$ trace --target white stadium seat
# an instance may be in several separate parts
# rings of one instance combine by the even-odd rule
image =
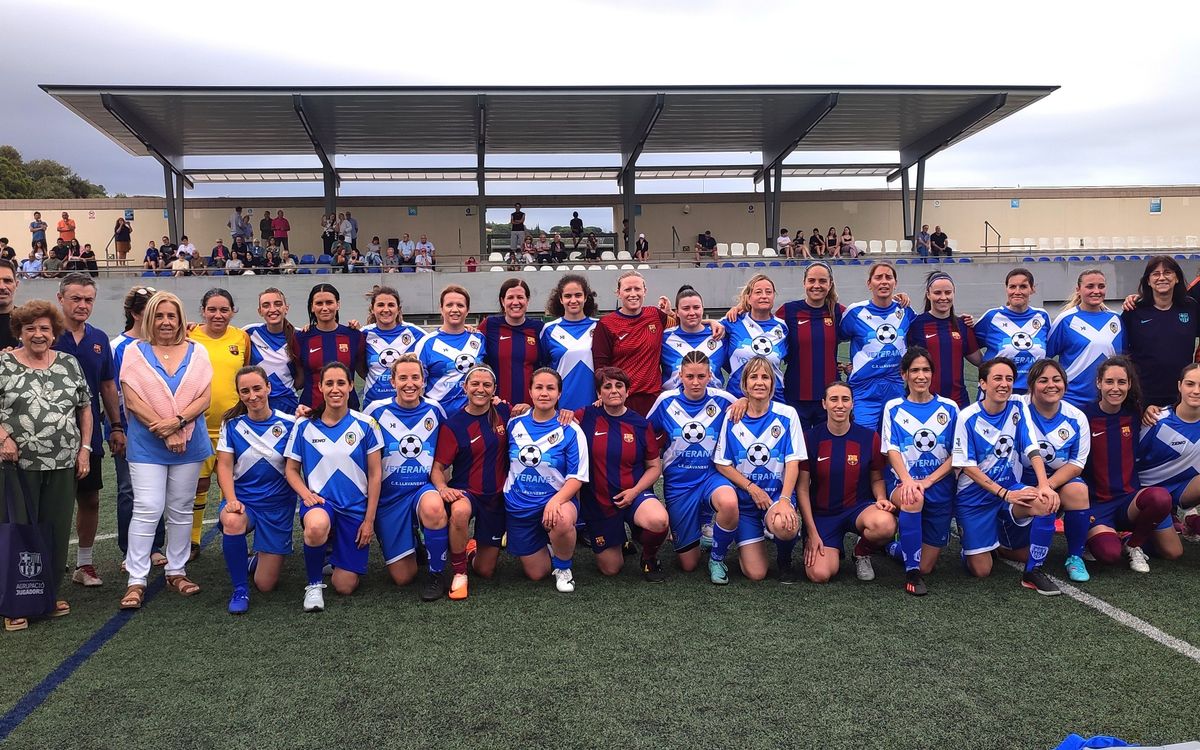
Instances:
[[[637,270],[648,270],[650,269],[650,265],[648,264],[643,263],[636,266]]]
[[[1193,235],[1185,236],[1185,247],[1189,249],[1195,249],[1200,247],[1200,236]]]
[[[958,250],[958,240],[955,238],[947,238],[947,245],[952,251],[957,252]]]
[[[601,251],[600,259],[603,261],[612,261],[616,260],[616,256],[613,252],[609,250]]]
[[[1178,236],[1171,236],[1169,247],[1172,249],[1180,249],[1184,247],[1182,237]]]
[[[501,263],[504,261],[504,257],[502,253],[498,252],[491,252],[488,256],[488,262],[493,263]]]
[[[736,242],[730,244],[730,255],[734,257],[741,257],[745,255],[745,247],[744,243]]]
[[[601,266],[597,265],[589,265],[587,268],[588,271],[598,271],[603,270]]]
[[[1082,240],[1084,249],[1091,250],[1097,248],[1096,239],[1093,237],[1083,237]]]
[[[1049,251],[1054,249],[1054,246],[1050,238],[1046,237],[1039,237],[1037,241],[1038,243],[1038,249],[1041,251]]]
[[[1143,249],[1155,249],[1163,246],[1156,241],[1156,238],[1148,236],[1143,236],[1141,243]]]
[[[635,270],[635,265],[628,263],[620,265],[620,270]]]
[[[1056,250],[1066,250],[1068,246],[1065,238],[1056,236],[1052,238],[1053,248]]]
[[[911,254],[913,250],[913,241],[908,239],[904,239],[899,241],[899,249],[900,253],[905,254]],[[856,241],[856,246],[858,244]]]
[[[716,250],[719,258],[724,258],[729,256],[730,252],[728,243],[717,243]]]
[[[1096,249],[1109,249],[1113,247],[1111,238],[1104,236],[1098,236],[1096,239]]]
[[[1142,244],[1140,238],[1136,236],[1127,236],[1125,239],[1125,245],[1127,249],[1140,249]]]
[[[539,269],[532,265],[527,265],[522,268],[522,272],[533,272]]]
[[[568,260],[573,261],[579,261],[584,259],[584,254],[580,251],[572,251],[568,256]]]
[[[868,252],[869,247],[867,242],[862,240],[856,240],[854,243],[860,254],[864,254]]]
[[[884,253],[889,254],[897,253],[899,249],[899,243],[893,239],[888,239],[883,241],[884,249]]]
[[[574,272],[579,272],[586,271],[587,267],[583,265],[573,265],[570,270]]]
[[[632,260],[632,256],[630,252],[626,250],[621,250],[616,252],[616,260],[625,261]]]
[[[1115,249],[1125,249],[1125,238],[1117,236],[1113,236],[1108,244],[1110,248]]]
[[[1022,240],[1027,250],[1036,250],[1040,248],[1036,239],[1030,237],[1026,237]]]
[[[870,240],[868,244],[869,252],[873,254],[878,254],[883,252],[883,242],[880,240]]]
[[[778,253],[774,248],[770,247],[765,247],[762,251],[762,257],[778,257]]]
[[[1009,237],[1007,243],[1008,247],[1011,249],[1019,249],[1022,244],[1021,238],[1013,237]]]
[[[1073,250],[1078,249],[1082,247],[1082,240],[1078,237],[1067,237],[1066,244],[1067,242],[1067,248]]]
[[[492,266],[490,269],[491,272],[502,272],[506,269],[504,267],[500,265],[495,265],[497,266]]]
[[[754,242],[746,243],[746,255],[749,256],[758,257],[761,253],[761,247],[758,243]]]
[[[614,264],[610,264],[605,266],[603,270],[610,271],[616,271],[620,270],[618,266]]]
[[[568,265],[563,264],[556,267],[555,270],[559,272],[566,272],[570,270]]]

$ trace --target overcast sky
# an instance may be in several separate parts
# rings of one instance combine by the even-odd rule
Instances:
[[[1061,85],[1059,92],[929,161],[929,187],[1194,184],[1200,182],[1200,64],[1199,26],[1181,3],[1003,3],[715,2],[707,0],[618,0],[523,2],[237,2],[210,0],[202,5],[132,1],[0,0],[0,20],[6,29],[0,78],[0,142],[15,145],[26,158],[55,158],[114,193],[163,195],[162,170],[151,157],[132,157],[41,91],[36,84],[278,85],[903,84]],[[266,187],[202,186],[188,195],[320,195],[320,185]],[[671,185],[643,181],[638,190],[746,191],[748,180]],[[343,194],[414,194],[421,186],[343,183]],[[884,186],[877,180],[788,180],[785,189]],[[616,185],[550,183],[539,189],[553,193],[614,191]],[[710,156],[713,163],[752,162],[752,154]],[[472,186],[434,185],[423,192],[463,192]],[[533,188],[489,184],[494,195]],[[838,160],[805,153],[794,160]],[[218,166],[193,159],[186,166]]]

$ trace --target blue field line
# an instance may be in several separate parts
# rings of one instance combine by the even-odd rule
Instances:
[[[0,743],[4,742],[27,718],[49,698],[56,689],[68,679],[102,647],[107,643],[137,614],[137,610],[120,610],[107,621],[86,641],[74,652],[60,663],[53,671],[0,718]],[[148,585],[143,604],[147,604],[165,588],[165,574],[158,577]],[[206,533],[201,542],[202,548],[208,545],[220,532],[220,526],[216,525]]]

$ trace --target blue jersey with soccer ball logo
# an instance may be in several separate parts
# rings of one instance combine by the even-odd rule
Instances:
[[[297,422],[290,436],[285,453],[286,458],[298,461],[307,487],[323,499],[337,511],[358,519],[362,519],[366,511],[367,479],[367,456],[382,449],[382,440],[378,426],[369,416],[350,409],[338,422],[331,426],[320,419],[303,419]]]
[[[1037,454],[1044,460],[1047,477],[1067,464],[1077,466],[1082,470],[1086,465],[1090,450],[1090,428],[1088,418],[1081,410],[1064,401],[1060,402],[1058,412],[1050,418],[1044,417],[1035,409],[1027,395],[1024,399],[1030,419],[1030,434],[1037,447]],[[1028,455],[1022,455],[1022,483],[1032,486],[1037,483]]]
[[[586,439],[582,430],[576,423],[561,425],[556,417],[544,422],[535,421],[531,412],[509,421],[508,457],[510,466],[504,489],[506,511],[517,515],[541,514],[547,501],[562,488],[568,479],[577,479],[583,483],[589,480],[589,462]]]
[[[401,355],[415,350],[419,342],[426,334],[424,330],[412,324],[401,323],[388,330],[381,329],[375,324],[369,324],[362,329],[365,337],[367,365],[365,384],[364,403],[371,403],[379,400],[396,397],[395,391],[391,381],[391,368]]]
[[[955,401],[936,395],[928,403],[919,403],[903,398],[890,400],[884,407],[881,436],[882,452],[896,451],[901,455],[911,478],[918,480],[926,478],[944,464],[951,456],[955,426],[958,415],[958,407]],[[926,491],[925,496],[927,502],[949,502],[954,496],[954,481],[952,472]],[[890,484],[899,483],[899,478],[889,464],[887,471]]]
[[[897,301],[885,308],[880,307],[868,300],[847,307],[841,321],[841,336],[851,342],[852,370],[848,381],[852,387],[882,379],[888,379],[900,382],[899,364],[906,350],[906,336],[915,316],[911,308],[901,307]]]
[[[1024,393],[1027,389],[1027,376],[1030,366],[1039,359],[1046,357],[1048,336],[1051,328],[1051,321],[1048,313],[1043,308],[1029,307],[1020,314],[1007,307],[989,309],[975,324],[974,329],[979,344],[987,351],[987,359],[1003,356],[1013,360],[1017,366],[1013,392]]]
[[[426,396],[438,402],[448,415],[456,413],[466,405],[467,399],[462,387],[465,374],[470,368],[483,361],[485,350],[485,340],[482,334],[464,331],[453,335],[437,329],[417,342],[416,351],[426,375]]]
[[[774,400],[783,402],[783,386],[782,363],[787,354],[787,325],[776,316],[764,321],[754,320],[749,313],[744,313],[735,322],[726,324],[725,346],[724,353],[729,371],[726,389],[736,398],[744,395],[741,386],[742,368],[753,357],[764,357],[770,362],[775,379]]]
[[[392,398],[371,403],[365,412],[378,424],[383,441],[381,490],[379,502],[380,507],[386,507],[398,501],[406,495],[428,484],[435,453],[438,430],[445,417],[442,407],[430,399],[424,399],[418,406],[411,408],[402,407]]]
[[[1012,488],[1020,484],[1022,454],[1036,454],[1038,448],[1030,433],[1030,417],[1023,401],[1018,397],[1011,397],[999,414],[993,415],[984,410],[982,401],[970,404],[961,411],[956,424],[951,464],[956,468],[976,467],[992,480],[1005,488]],[[974,482],[965,472],[960,472],[958,480],[956,502],[964,506],[985,506],[996,502],[998,498]]]
[[[661,394],[650,411],[649,421],[658,434],[664,437],[663,472],[665,492],[672,494],[689,491],[702,485],[714,471],[713,456],[725,412],[735,399],[726,391],[708,387],[703,397],[695,401],[689,399],[678,389],[668,390]]]
[[[737,471],[767,493],[774,502],[781,499],[785,467],[787,461],[805,461],[808,457],[800,421],[794,407],[772,401],[765,415],[754,417],[748,413],[737,423],[724,420],[714,451],[713,463],[735,467]],[[743,491],[738,490],[739,498],[749,498]]]

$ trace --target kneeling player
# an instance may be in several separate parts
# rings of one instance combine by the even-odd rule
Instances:
[[[663,392],[655,402],[649,418],[663,445],[664,496],[679,565],[685,571],[695,570],[701,559],[702,533],[706,506],[714,517],[715,524],[732,534],[738,523],[738,499],[733,486],[717,471],[713,461],[713,454],[722,424],[722,417],[734,400],[731,394],[708,386],[712,376],[710,359],[699,350],[684,354],[679,370],[680,388]],[[718,565],[714,584],[728,581],[724,566]]]
[[[357,588],[359,577],[366,574],[369,549],[380,494],[382,437],[376,424],[366,415],[348,408],[354,375],[346,365],[333,361],[319,370],[318,387],[325,400],[309,417],[298,421],[290,437],[285,454],[287,460],[286,474],[289,484],[301,499],[301,521],[304,533],[304,554],[307,579],[303,606],[306,612],[322,611],[324,607],[322,572],[325,562],[327,543],[332,542],[332,585],[339,594],[348,595]]]
[[[948,544],[954,492],[954,481],[950,459],[954,426],[958,413],[957,402],[933,394],[934,368],[932,356],[925,348],[913,346],[907,349],[900,367],[906,390],[906,397],[888,402],[884,408],[881,442],[890,466],[885,478],[890,502],[899,508],[898,523],[899,541],[889,545],[889,552],[898,552],[906,572],[905,590],[912,595],[921,596],[928,592],[922,576],[932,571],[943,548]]]
[[[448,519],[444,502],[430,480],[439,426],[446,417],[437,402],[424,398],[424,381],[421,363],[414,353],[401,354],[392,367],[390,380],[396,397],[377,401],[368,406],[366,412],[377,424],[384,439],[382,455],[382,481],[375,530],[389,574],[396,585],[404,586],[413,581],[417,572],[414,517],[420,518],[429,564],[429,576],[420,594],[423,601],[439,600],[448,588],[444,573],[448,543]]]
[[[739,518],[735,529],[726,529],[720,522],[719,508],[710,557],[710,577],[714,583],[727,583],[727,571],[723,558],[731,542],[737,542],[739,564],[744,575],[752,580],[762,580],[767,575],[768,561],[763,543],[767,535],[776,540],[781,578],[790,578],[791,555],[799,529],[799,517],[796,511],[794,495],[802,461],[806,459],[805,444],[798,416],[793,407],[773,401],[775,381],[772,365],[766,358],[755,356],[742,367],[741,386],[748,402],[745,416],[737,423],[725,421],[713,453],[717,470],[737,488]]]
[[[588,452],[583,431],[575,424],[561,425],[558,419],[557,405],[561,390],[561,377],[554,369],[542,368],[533,373],[530,390],[533,407],[531,412],[511,420],[508,426],[509,442],[509,473],[504,489],[509,553],[519,558],[525,574],[532,580],[541,580],[553,571],[557,591],[563,593],[574,592],[575,584],[571,567],[576,538],[575,524],[578,517],[576,496],[588,477]]]
[[[992,567],[992,551],[998,547],[1001,520],[1018,525],[1030,525],[1029,552],[1021,584],[1044,595],[1057,595],[1061,591],[1041,569],[1053,537],[1055,514],[1059,506],[1059,495],[1048,485],[1043,460],[1029,429],[1030,417],[1023,401],[1011,397],[1016,371],[1016,365],[1008,358],[998,357],[983,363],[979,372],[984,399],[963,408],[956,426],[952,465],[961,470],[958,482],[955,514],[962,536],[962,548],[969,573],[979,577],[990,575]],[[1022,484],[1020,478],[1020,455],[1027,455],[1037,486]]]
[[[1184,537],[1197,542],[1200,528],[1200,474],[1200,396],[1200,364],[1190,363],[1183,368],[1178,381],[1178,402],[1173,408],[1162,410],[1155,425],[1144,433],[1138,446],[1137,468],[1142,485],[1160,485],[1170,493],[1174,510],[1182,510],[1184,514],[1182,520]],[[1182,554],[1182,545],[1165,540],[1161,545],[1155,536],[1155,550],[1164,558],[1173,559]]]
[[[253,568],[255,586],[264,593],[273,590],[278,582],[284,558],[292,552],[292,530],[296,507],[296,493],[289,485],[285,475],[286,460],[283,452],[296,420],[291,415],[271,409],[269,403],[270,383],[264,370],[257,366],[242,367],[235,376],[235,388],[240,402],[225,414],[218,439],[216,473],[224,499],[220,512],[224,556],[233,587],[228,609],[233,615],[246,612],[249,605],[249,568]],[[246,534],[254,532],[255,556],[249,560]]]
[[[822,404],[827,414],[827,421],[804,434],[810,457],[802,463],[797,494],[805,525],[805,571],[814,583],[827,583],[839,570],[844,538],[847,533],[857,533],[860,537],[854,548],[856,575],[859,580],[870,581],[875,575],[869,555],[896,535],[895,506],[887,499],[882,474],[884,462],[879,433],[852,421],[853,399],[850,386],[839,381],[827,385]]]
[[[626,540],[625,524],[640,532],[642,575],[649,582],[664,582],[657,553],[667,535],[668,514],[651,489],[662,473],[658,441],[646,418],[625,407],[630,380],[623,370],[608,366],[596,372],[595,380],[601,406],[592,405],[578,411],[576,418],[585,435],[591,437],[588,450],[590,482],[584,485],[580,494],[581,515],[587,525],[598,567],[604,575],[617,575],[623,564],[623,546]]]

